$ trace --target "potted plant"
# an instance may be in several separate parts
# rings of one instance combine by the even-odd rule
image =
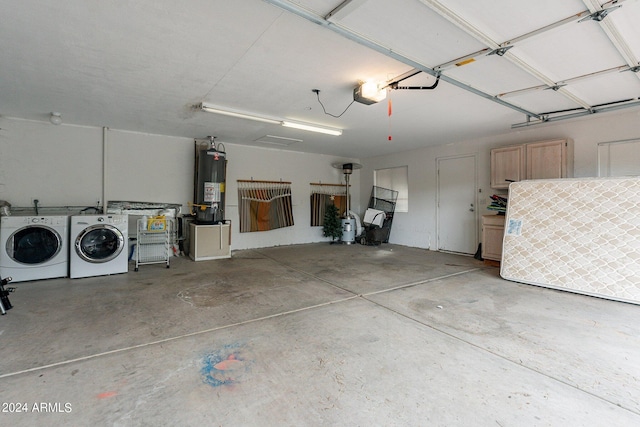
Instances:
[[[342,235],[342,229],[338,209],[332,202],[331,204],[327,205],[324,217],[323,228],[323,236],[332,238],[331,243],[334,243],[335,239],[340,239]]]

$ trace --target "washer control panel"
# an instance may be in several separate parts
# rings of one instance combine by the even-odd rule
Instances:
[[[59,218],[51,217],[26,217],[25,219],[25,223],[27,224],[40,225],[48,225],[53,226],[62,224]]]

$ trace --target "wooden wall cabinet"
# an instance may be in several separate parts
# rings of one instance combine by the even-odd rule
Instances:
[[[491,149],[491,187],[497,189],[507,189],[510,183],[525,179],[525,149],[524,145],[511,146]]]
[[[501,261],[503,241],[504,232],[505,216],[493,214],[494,215],[482,215],[482,258],[486,260]]]
[[[507,189],[511,182],[527,179],[553,179],[573,177],[573,144],[571,140],[565,139],[559,139],[491,149],[491,187],[495,189]]]
[[[526,154],[526,179],[549,179],[566,178],[572,175],[573,169],[572,164],[573,154],[570,162],[568,153],[573,151],[569,149],[569,142],[566,140],[554,140],[543,142],[525,144]],[[571,174],[569,174],[569,166],[571,169]]]

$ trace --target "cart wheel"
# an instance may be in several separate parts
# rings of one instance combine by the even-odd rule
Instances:
[[[360,244],[362,245],[366,245],[367,241],[366,243],[366,236],[365,238],[364,236],[360,238]]]
[[[139,270],[138,267],[135,267],[134,270],[136,272]]]
[[[171,267],[169,266],[168,264],[166,267],[167,269]]]

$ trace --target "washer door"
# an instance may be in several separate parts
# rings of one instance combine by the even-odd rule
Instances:
[[[124,237],[121,231],[111,225],[105,224],[100,225],[95,225],[85,228],[77,237],[75,243],[75,249],[78,256],[85,261],[93,263],[104,263],[112,260],[118,256],[122,251],[124,247]]]
[[[61,251],[62,245],[62,240],[60,235],[55,229],[40,225],[31,225],[19,229],[12,233],[6,243],[6,250],[9,257],[16,262],[27,265],[34,266],[45,263],[53,259]]]

